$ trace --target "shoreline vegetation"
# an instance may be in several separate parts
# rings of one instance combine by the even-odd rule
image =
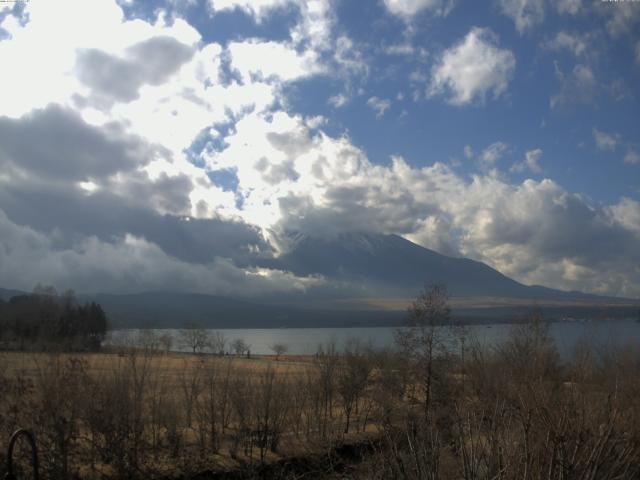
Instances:
[[[179,478],[368,479],[614,479],[639,478],[640,466],[640,343],[632,341],[616,349],[596,348],[587,342],[579,343],[570,357],[561,359],[541,312],[531,312],[527,323],[515,324],[505,342],[492,348],[477,342],[463,325],[453,322],[445,288],[436,285],[425,289],[409,308],[406,326],[397,330],[394,348],[376,349],[354,339],[339,350],[334,343],[319,345],[316,355],[289,355],[285,344],[273,344],[273,355],[251,355],[250,346],[210,335],[193,324],[179,339],[191,352],[173,353],[168,339],[144,330],[128,346],[103,348],[99,351],[77,351],[75,342],[66,342],[56,351],[0,351],[0,451],[3,456],[11,430],[21,427],[34,431],[40,453],[41,479],[175,479]],[[18,466],[23,465],[26,449],[18,449]],[[441,325],[448,325],[445,339]]]

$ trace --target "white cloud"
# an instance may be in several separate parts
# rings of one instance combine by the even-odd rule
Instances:
[[[629,164],[633,164],[637,165],[640,164],[640,155],[637,151],[633,149],[629,149],[626,154],[624,158],[624,162]]]
[[[297,0],[302,19],[292,30],[291,35],[293,42],[297,45],[307,46],[316,51],[331,51],[334,41],[332,34],[335,22],[334,13],[334,9],[332,0]]]
[[[562,14],[566,14],[575,15],[580,12],[583,7],[582,0],[556,0],[554,3],[557,11]]]
[[[609,151],[614,151],[620,142],[620,135],[615,133],[607,133],[593,128],[592,133],[597,146],[600,150]]]
[[[282,43],[270,41],[266,42],[254,40],[255,41],[231,42],[228,47],[231,57],[232,66],[239,71],[244,83],[251,83],[253,78],[259,81],[268,81],[274,78],[283,81],[291,81],[317,74],[323,71],[315,52],[307,50],[303,53],[299,53],[292,47]]]
[[[490,93],[495,99],[504,93],[515,70],[516,61],[512,52],[506,49],[499,49],[497,36],[489,29],[473,27],[463,40],[445,51],[432,70],[432,77],[428,95],[448,94],[449,102],[454,105],[463,105],[471,103],[475,100],[484,101]]]
[[[626,34],[632,33],[637,23],[640,23],[640,10],[634,2],[600,2],[599,8],[602,15],[608,19],[606,25],[608,33],[614,37],[619,37]]]
[[[561,86],[560,92],[550,98],[550,106],[552,109],[563,105],[580,104],[590,104],[594,102],[595,98],[597,83],[594,73],[590,66],[582,64],[576,64],[571,73],[567,75],[561,70],[557,62],[555,63],[556,77],[559,81]]]
[[[472,147],[468,145],[466,145],[463,151],[465,158],[469,159],[473,158],[474,154]]]
[[[541,23],[544,18],[544,0],[499,0],[499,5],[502,13],[511,18],[514,22],[517,31],[521,34]]]
[[[479,159],[481,165],[485,168],[490,168],[494,166],[502,157],[506,151],[508,147],[507,143],[501,142],[494,142],[481,152]]]
[[[381,118],[390,107],[391,105],[391,101],[387,99],[383,99],[373,96],[367,100],[367,105],[376,112],[376,118]]]
[[[639,273],[630,266],[629,258],[640,259],[637,247],[638,235],[613,216],[612,211],[587,203],[581,196],[568,193],[551,180],[529,181],[513,185],[495,175],[476,175],[469,182],[445,165],[437,163],[423,168],[410,167],[401,157],[394,157],[390,166],[375,165],[345,137],[332,138],[322,134],[313,136],[303,127],[303,119],[281,114],[268,121],[252,114],[241,121],[235,134],[227,139],[230,148],[210,159],[222,165],[233,163],[236,158],[246,159],[237,168],[245,204],[242,214],[247,220],[275,230],[290,229],[321,235],[347,231],[372,231],[403,234],[428,247],[481,260],[523,282],[549,285],[554,287],[638,296]],[[497,145],[487,150],[489,162],[497,160],[506,147]],[[539,166],[539,149],[528,151],[529,166]],[[261,172],[255,172],[252,161],[266,158]]]
[[[425,11],[429,11],[437,15],[441,15],[446,16],[453,7],[455,3],[450,0],[384,0],[384,4],[389,12],[406,20],[408,20],[420,13]]]
[[[210,160],[231,165],[237,157],[248,160],[238,166],[238,175],[246,206],[245,218],[271,229],[292,229],[320,235],[355,230],[402,234],[426,246],[447,253],[464,255],[483,261],[523,282],[540,283],[554,287],[638,296],[639,275],[618,253],[622,251],[638,260],[637,235],[608,210],[589,204],[580,196],[570,194],[551,180],[533,181],[512,185],[502,178],[491,175],[476,175],[469,182],[445,165],[437,163],[423,168],[410,167],[401,157],[394,157],[390,166],[375,165],[345,137],[332,138],[322,134],[313,136],[303,127],[303,119],[281,114],[268,121],[252,114],[240,122],[236,133],[228,140],[229,148]],[[481,154],[490,163],[495,163],[506,150],[506,144],[497,142]],[[539,167],[540,149],[532,149],[524,157],[529,169]],[[251,159],[265,157],[264,170],[256,175]],[[295,180],[288,173],[273,179],[272,172],[296,172]],[[626,218],[631,218],[636,206],[630,205]],[[602,255],[616,250],[616,254]]]
[[[258,23],[262,22],[276,11],[291,8],[296,9],[300,15],[300,19],[290,32],[291,42],[298,50],[302,49],[316,53],[329,52],[334,49],[335,40],[332,36],[335,20],[333,0],[208,0],[213,13],[238,9],[249,15]]]
[[[564,31],[559,31],[554,38],[546,42],[545,46],[549,49],[557,51],[568,50],[576,56],[580,56],[588,52],[588,49],[590,42],[587,35],[575,33],[571,33]]]
[[[292,0],[209,0],[209,5],[213,13],[233,10],[238,9],[253,17],[257,22],[261,22],[276,9],[281,9],[295,2]]]
[[[388,55],[413,55],[415,52],[415,48],[410,43],[406,42],[404,43],[399,43],[387,46],[382,50]]]
[[[619,203],[611,207],[610,210],[615,220],[629,230],[634,232],[638,235],[640,235],[640,202],[633,200],[629,198],[623,197]]]
[[[316,129],[328,123],[328,119],[325,117],[321,115],[316,115],[318,116],[307,117],[305,120],[305,125],[311,129]]]
[[[526,169],[533,173],[541,173],[542,169],[538,163],[542,155],[542,150],[538,148],[539,149],[530,150],[525,153],[525,157],[522,161],[515,164],[511,167],[511,172],[524,172]]]
[[[340,76],[350,76],[365,77],[368,73],[368,66],[364,59],[362,54],[358,48],[349,37],[342,35],[336,39],[335,46],[334,60],[337,65],[337,70],[335,73]]]
[[[346,95],[342,94],[337,94],[332,96],[328,99],[328,103],[336,108],[339,108],[344,106],[349,102],[349,98]]]

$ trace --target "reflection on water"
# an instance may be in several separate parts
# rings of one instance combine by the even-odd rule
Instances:
[[[271,347],[275,342],[287,344],[289,354],[315,354],[319,345],[334,341],[339,349],[348,341],[352,339],[377,347],[385,347],[393,344],[395,327],[372,327],[370,328],[285,328],[263,329],[216,329],[211,331],[221,332],[230,344],[235,339],[242,339],[250,346],[251,354],[272,354]],[[561,355],[565,356],[571,354],[577,342],[585,340],[599,348],[622,346],[631,342],[640,342],[640,323],[630,320],[602,320],[586,322],[562,322],[550,324],[550,332]],[[507,324],[494,324],[492,325],[475,325],[466,327],[470,337],[487,346],[497,345],[507,338],[512,326]],[[124,344],[138,335],[139,329],[111,331],[106,343],[112,345]],[[179,351],[189,351],[180,344],[179,329],[156,329],[157,335],[168,334],[173,337],[172,350]]]

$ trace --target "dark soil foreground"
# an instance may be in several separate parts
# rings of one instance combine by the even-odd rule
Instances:
[[[363,443],[346,444],[333,448],[330,452],[321,454],[312,454],[287,458],[272,463],[261,465],[247,465],[243,468],[230,471],[205,471],[189,477],[171,477],[164,480],[252,480],[256,479],[273,480],[316,479],[349,478],[349,472],[366,458],[370,454],[374,453],[378,443],[374,441],[361,442]]]

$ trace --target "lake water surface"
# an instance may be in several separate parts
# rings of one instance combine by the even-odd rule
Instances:
[[[315,354],[319,345],[335,342],[339,349],[352,338],[379,348],[393,345],[395,327],[379,327],[361,328],[284,328],[262,329],[215,329],[210,332],[221,332],[229,343],[235,339],[242,339],[249,345],[252,354],[272,354],[271,347],[275,342],[287,344],[289,354]],[[550,332],[561,355],[570,355],[578,341],[586,340],[598,347],[619,347],[631,342],[640,343],[640,323],[634,320],[599,320],[580,322],[559,322],[550,324]],[[496,324],[494,325],[475,325],[466,327],[470,336],[477,339],[480,343],[489,346],[498,345],[507,338],[513,326],[508,324]],[[124,344],[139,335],[139,330],[131,329],[111,331],[106,343],[113,345]],[[179,329],[156,329],[155,333],[162,334],[167,333],[174,337],[172,350],[183,351],[189,350],[180,344]]]

